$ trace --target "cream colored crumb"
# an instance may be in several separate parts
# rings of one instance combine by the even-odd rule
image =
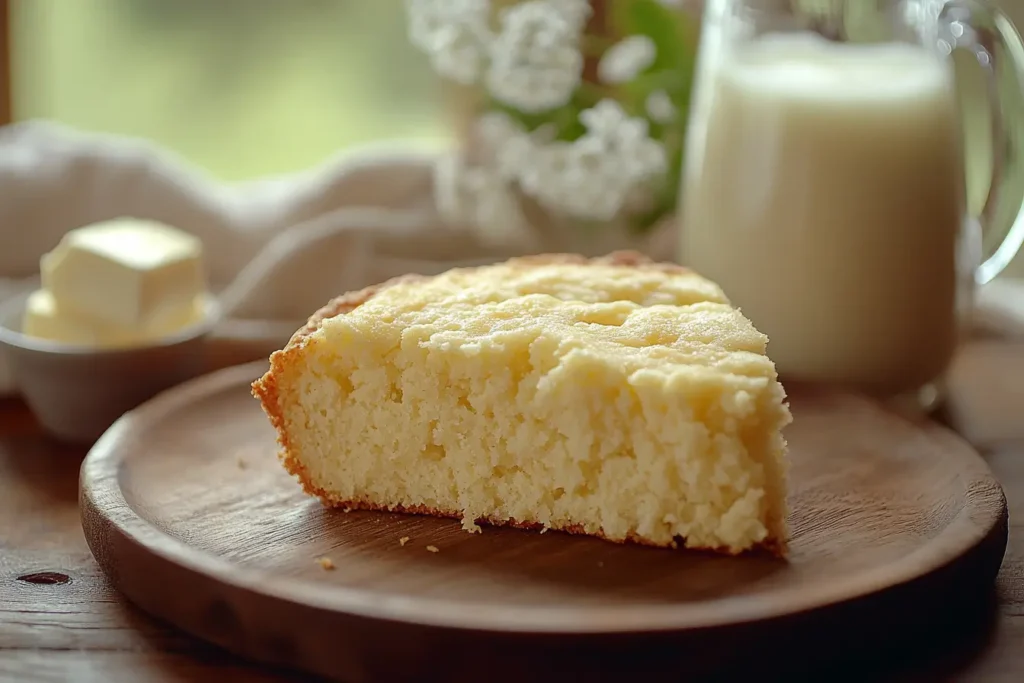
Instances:
[[[353,510],[352,509],[347,507],[342,510],[345,513],[349,513]]]
[[[336,568],[332,560],[328,557],[322,557],[317,559],[317,563],[325,570],[332,570]]]
[[[408,542],[411,538],[408,536],[404,536],[399,539],[399,544],[404,547]]]
[[[544,526],[546,527],[542,527],[539,533],[542,534],[546,533],[548,531],[548,527]]]
[[[437,553],[440,551],[439,550],[436,546],[432,545],[427,545],[426,548],[427,551],[433,553]]]

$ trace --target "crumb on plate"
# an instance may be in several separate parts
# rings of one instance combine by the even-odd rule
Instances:
[[[436,553],[440,551],[439,550],[436,546],[432,545],[426,545],[426,550],[432,553]]]
[[[322,557],[317,559],[318,564],[325,570],[334,570],[335,566],[332,560],[328,557]]]
[[[408,541],[410,540],[410,536],[404,536],[399,539],[399,543],[401,546],[405,546]]]

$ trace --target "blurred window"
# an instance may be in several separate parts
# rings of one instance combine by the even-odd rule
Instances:
[[[439,92],[427,63],[406,40],[403,3],[399,0],[10,0],[15,119],[46,118],[82,129],[144,137],[172,149],[220,178],[237,180],[307,168],[356,143],[379,139],[418,138],[435,141],[444,138]]]

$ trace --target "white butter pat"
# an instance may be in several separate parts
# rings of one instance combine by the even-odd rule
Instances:
[[[42,288],[51,295],[54,311],[49,318],[88,324],[94,330],[115,328],[122,331],[148,336],[156,329],[167,330],[179,321],[194,314],[196,305],[206,291],[202,245],[194,236],[162,224],[134,219],[120,219],[73,230],[66,234],[56,248],[41,260]],[[41,295],[38,303],[42,312],[49,303],[43,304]]]
[[[172,334],[178,330],[202,322],[206,313],[206,297],[199,297],[189,306],[154,321],[148,326],[136,328],[127,328],[91,320],[59,307],[51,293],[45,290],[37,290],[28,296],[22,323],[22,332],[27,335],[66,344],[104,348],[132,346],[157,340]]]

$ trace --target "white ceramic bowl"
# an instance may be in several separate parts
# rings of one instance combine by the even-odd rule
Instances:
[[[114,349],[101,349],[58,343],[21,334],[21,323],[27,294],[7,301],[0,308],[0,346],[5,354],[16,385],[43,428],[58,439],[78,443],[94,442],[117,418],[164,390],[200,374],[205,364],[204,343],[219,318],[219,306],[211,297],[203,321],[149,345]]]

